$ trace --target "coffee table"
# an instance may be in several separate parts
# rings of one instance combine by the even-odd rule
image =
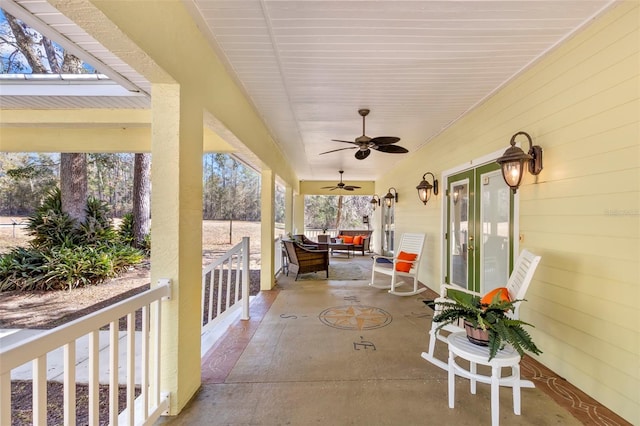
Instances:
[[[331,251],[332,255],[334,250],[346,250],[347,254],[347,257],[350,258],[350,256],[354,251],[354,244],[352,243],[328,243],[328,247]]]

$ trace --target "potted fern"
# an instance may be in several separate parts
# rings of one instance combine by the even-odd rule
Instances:
[[[497,354],[498,350],[509,344],[522,356],[527,351],[537,355],[543,352],[535,344],[524,326],[533,326],[521,320],[510,318],[508,313],[514,311],[515,306],[524,300],[510,300],[501,292],[496,292],[489,300],[462,291],[450,290],[448,296],[452,301],[436,301],[439,312],[432,320],[440,324],[438,329],[450,324],[464,321],[468,339],[473,343],[489,346],[489,361]]]

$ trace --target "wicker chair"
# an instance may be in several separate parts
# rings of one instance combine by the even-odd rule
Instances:
[[[299,245],[292,241],[284,240],[283,242],[289,262],[287,276],[289,271],[296,273],[296,281],[300,274],[322,271],[326,271],[326,275],[328,279],[329,259],[329,252],[326,250],[316,250],[308,249]]]

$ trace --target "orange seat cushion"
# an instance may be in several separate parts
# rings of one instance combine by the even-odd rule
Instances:
[[[353,243],[354,241],[354,237],[352,236],[345,235],[341,235],[340,237],[343,241],[343,243],[348,244]]]
[[[353,237],[353,243],[356,245],[361,245],[362,243],[362,237],[360,235]]]
[[[480,303],[483,305],[487,305],[491,304],[494,300],[497,302],[507,301],[506,302],[510,301],[510,298],[507,287],[499,287],[484,295],[481,299]]]
[[[396,258],[399,260],[404,260],[413,262],[417,258],[417,254],[408,253],[401,251]],[[406,262],[397,262],[395,266],[396,271],[403,272],[409,272],[412,266],[412,263]]]

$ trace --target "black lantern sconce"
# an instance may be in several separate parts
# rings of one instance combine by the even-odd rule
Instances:
[[[389,208],[392,206],[394,199],[397,204],[398,200],[398,194],[396,189],[392,187],[388,189],[388,193],[386,194],[384,198],[386,206]],[[393,195],[392,193],[393,190]]]
[[[417,189],[420,201],[422,201],[424,205],[426,205],[431,196],[432,191],[434,195],[437,195],[439,191],[438,188],[438,181],[435,177],[432,172],[428,172],[423,175],[422,180],[416,188]],[[433,183],[429,183],[426,179],[426,175],[431,175]]]
[[[377,194],[374,194],[372,199],[370,201],[373,210],[375,211],[377,206],[380,206],[381,203],[380,198]]]
[[[543,168],[542,159],[542,147],[533,145],[531,137],[525,132],[520,131],[513,135],[510,142],[510,146],[501,157],[495,160],[501,167],[503,177],[507,185],[512,189],[515,195],[522,179],[524,172],[524,164],[527,163],[529,171],[532,175],[538,175]],[[515,138],[520,135],[524,135],[528,139],[529,145],[529,150],[527,154],[520,148],[515,146]]]

